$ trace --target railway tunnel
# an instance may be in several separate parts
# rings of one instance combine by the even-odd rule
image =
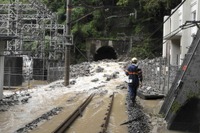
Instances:
[[[96,61],[106,59],[117,59],[117,54],[113,47],[109,46],[103,46],[99,48],[94,55],[94,59],[92,60]]]

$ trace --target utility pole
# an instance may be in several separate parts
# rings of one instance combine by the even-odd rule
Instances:
[[[71,33],[70,32],[71,27],[70,23],[71,19],[71,12],[72,8],[71,4],[71,0],[66,0],[66,10],[67,8],[66,13],[66,35],[65,35],[67,40],[65,41],[67,41],[65,45],[65,71],[64,84],[65,86],[69,85],[69,80],[70,64],[70,52],[69,37]]]

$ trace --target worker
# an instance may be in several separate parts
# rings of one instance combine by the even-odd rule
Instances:
[[[131,59],[131,65],[129,65],[127,69],[126,68],[125,73],[128,77],[128,86],[129,96],[133,104],[135,103],[136,96],[137,94],[137,90],[140,84],[142,87],[142,70],[140,68],[139,69],[137,64],[138,62],[138,61],[136,57],[135,57]]]

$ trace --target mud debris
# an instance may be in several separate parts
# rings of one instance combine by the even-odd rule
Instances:
[[[9,96],[5,97],[1,100],[0,101],[0,112],[4,112],[8,110],[10,106],[14,106],[16,105],[28,103],[28,101],[32,96],[28,93],[23,94],[25,93],[16,93],[14,94],[13,94]]]
[[[56,115],[58,115],[59,112],[62,111],[63,107],[57,107],[55,108],[54,108],[48,112],[44,114],[40,117],[34,120],[23,127],[14,132],[15,133],[27,133],[37,127],[40,122],[48,120],[53,116]]]

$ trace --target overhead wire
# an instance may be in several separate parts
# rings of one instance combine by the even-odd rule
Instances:
[[[180,7],[187,1],[185,0],[183,0],[176,8],[168,17],[169,18],[165,19],[165,21],[161,24],[160,25],[152,34],[143,41],[144,42],[154,35],[168,20],[179,8]],[[171,37],[169,39],[173,37],[178,34],[181,30],[190,28],[195,26],[193,23],[189,25],[187,25],[187,27],[183,27],[186,26],[186,25],[187,21],[184,25],[182,25],[173,31],[164,36],[163,38],[165,38],[165,37],[170,35],[171,34],[173,35],[169,36]],[[166,40],[166,41],[161,44],[163,44],[167,42],[169,40]],[[152,50],[158,49],[156,48]],[[176,32],[174,31],[179,30]],[[171,33],[173,33],[175,34],[173,34]]]
[[[186,23],[180,26],[176,29],[173,31],[172,31],[166,35],[162,37],[164,38],[169,37],[167,36],[171,35],[169,38],[169,39],[173,37],[179,33],[181,31],[185,29],[186,29],[196,26],[194,24],[190,24],[186,25]],[[173,34],[172,35],[172,33],[173,33]],[[164,43],[163,42],[163,44],[164,44]]]
[[[83,57],[88,61],[90,60],[82,53],[82,52],[78,47],[77,48],[75,44],[74,46]]]
[[[161,23],[159,27],[158,25],[158,28],[148,37],[142,42],[144,42],[150,38],[161,28],[162,28],[162,27],[168,20],[169,18],[170,20],[170,18],[179,8],[181,6],[185,3],[186,0],[183,0],[176,8],[167,18],[166,20],[165,18],[165,20],[162,24]]]
[[[196,26],[197,25],[191,24],[186,25],[186,23],[182,25],[178,27],[178,28],[164,36],[163,38],[170,37],[161,44],[164,44],[170,39],[177,35],[177,34],[183,30]],[[152,50],[154,50],[158,49],[156,48],[154,49]],[[158,41],[160,41],[159,39]],[[187,26],[187,27],[186,28],[186,26]],[[176,31],[176,32],[175,33],[175,31]],[[173,33],[173,34],[172,35],[172,33]],[[170,35],[170,36],[169,37],[169,35]]]

